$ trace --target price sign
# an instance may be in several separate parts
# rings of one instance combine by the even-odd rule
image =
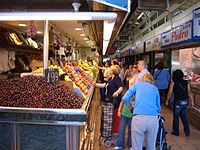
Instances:
[[[58,69],[54,69],[50,68],[52,69],[45,69],[45,77],[48,83],[52,83],[58,81],[59,79],[59,74]]]

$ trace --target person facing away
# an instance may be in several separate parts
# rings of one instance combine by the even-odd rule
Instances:
[[[123,99],[124,104],[129,105],[130,105],[131,99],[134,95],[135,99],[132,122],[131,126],[132,146],[133,150],[142,150],[144,139],[145,137],[146,141],[146,149],[149,150],[155,150],[156,148],[156,141],[159,123],[158,125],[158,116],[160,112],[161,109],[160,104],[160,98],[159,94],[158,89],[154,84],[154,80],[151,74],[146,74],[142,76],[141,82],[136,83],[129,88],[122,99]]]
[[[183,70],[178,69],[173,72],[172,81],[173,79],[173,81],[170,86],[169,91],[167,95],[167,98],[166,105],[168,105],[171,94],[174,92],[174,96],[173,111],[173,131],[170,133],[176,136],[179,136],[179,118],[180,116],[183,125],[185,134],[186,136],[190,136],[190,130],[187,118],[187,113],[189,100],[189,96],[192,97],[190,93],[190,87],[187,81],[183,79],[184,75],[182,71]]]
[[[164,69],[164,67],[163,62],[159,62],[157,65],[157,68],[154,73],[154,79],[157,87],[158,87],[160,95],[161,103],[161,105],[166,103],[165,102],[165,101],[167,97],[168,88],[170,79],[170,76],[169,71]]]

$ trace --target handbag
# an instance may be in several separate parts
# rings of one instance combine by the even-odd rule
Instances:
[[[108,102],[113,102],[113,98],[111,94],[110,95],[109,93],[105,95],[105,101]]]
[[[120,93],[117,97],[113,98],[113,104],[114,108],[119,108],[120,103],[122,98],[122,95]]]

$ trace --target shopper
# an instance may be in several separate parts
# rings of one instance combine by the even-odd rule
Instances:
[[[158,129],[158,115],[160,112],[160,98],[159,93],[157,88],[154,84],[153,86],[154,81],[152,75],[148,74],[144,74],[141,80],[143,82],[139,82],[130,87],[130,88],[125,94],[123,98],[123,100],[126,105],[130,105],[131,99],[134,95],[135,99],[132,122],[131,126],[132,146],[133,150],[142,150],[143,145],[144,141],[144,137],[146,140],[146,149],[149,150],[155,150],[156,148],[156,140]]]
[[[113,149],[118,150],[125,148],[124,147],[124,141],[126,129],[127,125],[128,127],[128,132],[127,145],[129,150],[131,147],[131,128],[132,112],[133,108],[131,106],[131,109],[121,101],[118,111],[118,115],[120,118],[120,122],[119,133],[117,146]],[[138,64],[134,64],[132,70],[132,74],[133,74],[130,80],[129,81],[129,88],[134,84],[138,74],[137,65]]]
[[[186,136],[190,136],[190,130],[187,119],[187,113],[189,100],[190,92],[190,87],[187,81],[183,79],[184,75],[182,71],[183,70],[178,69],[173,72],[172,81],[173,79],[173,81],[170,86],[169,91],[167,97],[166,105],[168,105],[169,100],[173,90],[174,94],[174,98],[173,109],[173,131],[170,133],[176,136],[179,136],[179,118],[180,116],[183,125],[185,134]]]
[[[120,71],[119,77],[120,77],[122,81],[124,76],[124,72],[123,63],[121,62],[119,62],[119,66],[121,70]]]
[[[128,89],[129,87],[129,79],[131,78],[132,74],[132,64],[130,64],[126,70],[123,78],[122,81],[125,81],[125,85]]]
[[[161,104],[161,105],[165,104],[165,101],[167,97],[168,87],[169,86],[170,76],[169,71],[164,69],[164,67],[163,62],[160,62],[156,65],[157,67],[156,71],[155,69],[154,77],[155,83],[156,81],[156,86],[158,87],[160,96]]]
[[[150,74],[148,70],[147,69],[148,65],[147,64],[144,60],[140,60],[139,62],[138,60],[138,66],[137,64],[139,73],[138,75],[135,82],[136,82],[136,83],[140,81],[145,74]]]
[[[117,65],[112,65],[108,71],[108,76],[110,77],[107,83],[96,83],[96,87],[102,88],[106,88],[105,96],[105,100],[102,103],[103,110],[102,111],[102,117],[101,132],[101,136],[107,139],[113,135],[113,131],[116,127],[114,122],[114,128],[113,126],[113,122],[116,117],[114,114],[114,109],[118,108],[121,100],[121,93],[123,90],[123,88],[121,86],[121,80],[119,76],[119,69]],[[114,115],[114,119],[113,117]]]

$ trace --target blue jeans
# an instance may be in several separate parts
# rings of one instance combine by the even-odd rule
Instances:
[[[178,136],[179,134],[179,116],[180,116],[184,129],[185,134],[190,133],[190,129],[188,123],[186,113],[187,115],[188,105],[188,101],[180,101],[176,102],[175,100],[174,111],[173,126],[173,133],[177,134]]]
[[[125,137],[126,127],[128,124],[128,137],[127,144],[129,149],[131,146],[131,122],[132,118],[128,118],[122,115],[121,116],[120,121],[120,125],[118,135],[118,147],[121,147],[123,150],[124,146],[124,141]]]

